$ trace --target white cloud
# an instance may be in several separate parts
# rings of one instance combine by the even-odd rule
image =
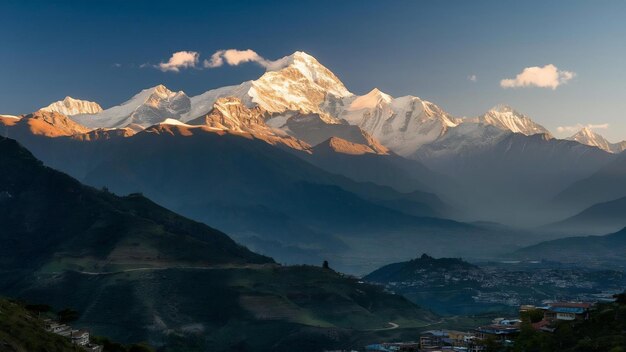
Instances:
[[[214,68],[222,66],[226,63],[231,66],[236,66],[242,63],[250,62],[254,62],[266,68],[274,68],[275,64],[280,60],[275,61],[267,60],[251,49],[242,50],[234,49],[229,49],[225,50],[220,50],[215,52],[210,59],[205,59],[202,65],[206,68]]]
[[[225,65],[235,66],[249,62],[254,62],[269,70],[276,70],[285,66],[288,62],[288,56],[274,61],[266,59],[261,56],[252,49],[241,50],[235,49],[228,49],[226,50],[219,50],[212,54],[209,59],[204,59],[201,66],[199,65],[200,61],[200,53],[193,51],[181,51],[173,53],[167,62],[162,62],[156,65],[149,63],[140,64],[139,68],[151,67],[156,68],[164,72],[170,71],[177,72],[185,68],[195,68],[199,69],[206,68],[216,68]]]
[[[565,71],[559,70],[554,64],[549,64],[542,67],[535,66],[526,68],[513,79],[502,79],[499,85],[504,88],[529,87],[532,86],[546,88],[556,89],[558,86],[566,83],[573,78],[576,74],[570,71]]]
[[[477,75],[473,74],[471,75],[470,75],[466,78],[470,81],[475,82],[477,81]]]
[[[191,68],[196,67],[196,65],[199,61],[199,53],[192,51],[180,51],[172,54],[171,58],[166,62],[162,62],[155,66],[157,68],[164,72],[171,71],[175,72],[179,72],[181,68]]]
[[[558,126],[557,128],[557,132],[560,133],[572,133],[577,132],[582,129],[584,128],[595,129],[606,129],[610,128],[608,123],[604,123],[602,124],[579,124],[568,126]]]

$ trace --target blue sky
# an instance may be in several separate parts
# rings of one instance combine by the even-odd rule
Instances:
[[[596,130],[614,141],[626,139],[626,1],[612,1],[275,1],[29,1],[3,0],[0,4],[0,112],[16,114],[29,112],[67,95],[99,102],[105,108],[122,102],[140,90],[161,83],[174,90],[183,90],[191,96],[209,89],[258,77],[264,69],[253,63],[200,70],[188,69],[175,73],[139,66],[145,63],[157,64],[168,59],[174,52],[185,50],[200,52],[201,61],[220,49],[251,49],[271,61],[300,49],[312,55],[338,75],[350,90],[360,95],[375,87],[395,96],[411,94],[435,102],[451,113],[461,116],[478,115],[497,103],[507,103],[556,132],[556,127],[582,124],[609,125]],[[502,88],[499,81],[506,78],[515,78],[525,67],[549,65],[576,75],[555,89],[534,87]],[[467,78],[476,75],[475,82]]]

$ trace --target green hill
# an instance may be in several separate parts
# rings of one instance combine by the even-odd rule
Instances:
[[[478,267],[459,258],[434,258],[426,254],[422,254],[422,256],[406,262],[393,263],[382,267],[365,276],[364,280],[380,283],[397,282],[414,280],[420,278],[422,272],[431,272],[440,271],[444,272],[461,271],[481,271]]]
[[[58,352],[79,352],[81,350],[71,344],[67,338],[47,332],[44,325],[43,321],[20,305],[0,297],[0,351],[7,352],[31,352],[35,351]]]
[[[179,216],[138,195],[122,197],[84,186],[68,176],[44,166],[13,140],[0,139],[0,221],[5,231],[0,232],[0,293],[34,302],[43,302],[56,307],[70,307],[81,313],[77,324],[90,328],[97,335],[103,335],[124,343],[147,341],[156,346],[166,346],[166,351],[218,351],[225,350],[276,351],[287,350],[315,351],[327,348],[352,348],[390,336],[388,329],[398,324],[401,331],[414,333],[422,326],[434,321],[436,317],[399,296],[389,294],[379,287],[365,284],[329,269],[309,266],[281,267],[269,258],[256,254],[237,244],[224,234],[207,226]]]

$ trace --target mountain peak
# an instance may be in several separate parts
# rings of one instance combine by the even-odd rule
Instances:
[[[313,57],[303,52],[298,52],[275,61],[269,64],[267,72],[258,79],[251,82],[251,88],[242,94],[247,102],[248,98],[263,109],[269,112],[299,111],[305,113],[322,113],[320,106],[330,97],[340,98],[353,96],[335,74],[321,64]]]
[[[67,116],[71,116],[81,114],[94,114],[102,111],[101,106],[97,103],[85,100],[75,99],[67,95],[63,100],[57,101],[39,110],[50,112],[56,112]]]
[[[586,145],[596,147],[610,153],[618,153],[623,151],[626,146],[625,143],[611,143],[605,138],[588,127],[584,125],[578,132],[571,136],[565,139],[574,141]]]
[[[380,104],[388,104],[394,99],[389,95],[384,93],[377,88],[374,88],[368,93],[353,100],[349,107],[349,110],[353,110],[370,109],[374,108]]]
[[[308,66],[321,65],[318,60],[314,57],[302,51],[297,51],[289,55],[282,58],[269,63],[267,67],[267,71],[278,71],[285,68],[293,65],[298,62],[303,63]]]
[[[317,59],[316,59],[311,55],[303,51],[295,51],[294,53],[290,55],[292,58],[296,59],[313,61],[317,62]]]
[[[584,127],[576,133],[577,135],[594,136],[599,136],[599,134],[595,133],[591,128],[584,126],[586,127]]]
[[[148,89],[158,94],[162,94],[165,95],[173,93],[173,91],[169,90],[166,86],[162,84],[160,84]]]
[[[550,134],[550,132],[543,126],[535,122],[528,116],[519,112],[508,105],[500,104],[492,108],[484,114],[474,119],[469,119],[470,122],[475,122],[494,126],[502,130],[509,131],[516,133],[520,133],[528,136],[536,134]]]

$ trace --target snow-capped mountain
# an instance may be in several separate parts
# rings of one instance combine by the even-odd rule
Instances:
[[[546,128],[535,122],[528,116],[518,112],[508,105],[497,105],[482,115],[476,118],[468,119],[468,122],[472,122],[495,126],[500,129],[523,134],[528,136],[536,134],[551,134]]]
[[[97,113],[81,114],[72,117],[78,122],[92,128],[119,128],[134,124],[145,127],[158,123],[170,118],[186,122],[196,119],[208,113],[214,108],[214,103],[221,98],[233,97],[238,98],[249,108],[258,107],[267,113],[281,113],[287,111],[325,114],[320,105],[329,98],[343,98],[353,96],[335,75],[311,56],[303,52],[296,52],[277,61],[278,63],[256,80],[244,82],[238,85],[218,88],[190,98],[183,92],[172,92],[162,85],[144,90],[122,104]]]
[[[146,127],[156,124],[170,118],[179,120],[181,116],[190,111],[191,107],[191,103],[189,97],[182,91],[176,92],[172,92],[163,85],[159,85],[154,87],[143,90],[121,105],[107,109],[95,114],[84,114],[73,116],[74,120],[90,128],[119,128],[134,125]]]
[[[71,97],[67,96],[62,100],[57,101],[39,110],[51,112],[57,112],[69,116],[77,115],[82,114],[95,114],[100,112],[103,110],[98,103],[84,100],[75,99]]]
[[[395,98],[376,89],[362,96],[353,96],[327,101],[324,109],[331,115],[347,121],[351,124],[357,125],[377,139],[384,145],[399,155],[407,156],[411,155],[423,145],[432,142],[442,136],[451,127],[457,126],[461,120],[452,116],[436,105],[432,103],[413,96],[407,96]]]
[[[298,111],[305,113],[314,112],[322,112],[320,106],[327,98],[334,97],[342,98],[352,96],[341,81],[329,70],[318,62],[315,58],[303,52],[297,52],[280,60],[282,64],[280,70],[268,71],[257,80],[251,82],[252,88],[247,92],[252,101],[265,110],[271,112],[282,112],[287,110]]]
[[[257,80],[243,82],[242,84],[210,90],[200,95],[191,98],[191,111],[182,117],[182,121],[188,121],[207,113],[218,99],[222,97],[237,97],[249,107],[258,106],[265,111],[271,113],[281,113],[287,111],[296,111],[304,113],[321,113],[325,112],[320,107],[325,100],[331,98],[342,98],[352,96],[343,84],[332,72],[322,65],[313,57],[303,52],[298,51],[277,61],[279,64],[275,65]]]
[[[587,127],[583,127],[580,131],[573,135],[567,138],[567,140],[577,141],[578,142],[585,145],[597,147],[605,151],[612,153],[620,153],[626,149],[626,140],[618,143],[611,143],[599,134],[593,131]]]
[[[502,132],[517,133],[529,136],[537,134],[551,136],[548,130],[528,117],[505,105],[497,105],[481,116],[463,119],[452,116],[437,105],[414,96],[393,97],[376,88],[361,97],[351,93],[337,76],[311,56],[303,52],[296,52],[277,61],[260,78],[232,86],[217,88],[190,98],[183,91],[173,92],[162,85],[143,90],[123,104],[95,113],[99,107],[69,97],[46,108],[63,110],[79,123],[90,128],[117,128],[130,127],[136,131],[162,122],[168,119],[222,130],[279,136],[289,135],[313,146],[335,136],[353,143],[364,144],[377,149],[376,143],[404,157],[420,157],[417,152],[422,146],[433,144],[426,153],[444,154],[454,152],[491,143],[499,131],[479,129],[491,126]],[[576,141],[614,152],[624,150],[626,143],[614,145],[581,137]],[[455,131],[452,135],[445,137],[450,130],[462,125],[468,125]],[[75,115],[77,111],[88,112]]]

